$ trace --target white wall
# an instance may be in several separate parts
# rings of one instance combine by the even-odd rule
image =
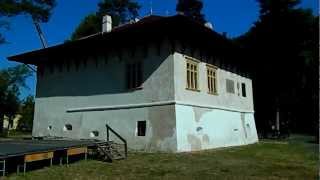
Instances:
[[[205,105],[214,106],[218,108],[234,110],[245,112],[254,112],[253,104],[252,83],[251,79],[247,78],[241,76],[224,70],[219,68],[217,72],[218,80],[218,95],[208,94],[207,80],[206,63],[202,62],[198,63],[199,73],[199,92],[195,91],[186,90],[187,85],[186,76],[186,59],[184,55],[179,53],[174,53],[174,67],[175,95],[175,100],[180,101],[199,104]],[[235,94],[231,94],[226,92],[226,78],[233,80],[235,83]],[[245,83],[246,87],[247,97],[242,97],[241,92],[241,83]],[[237,89],[237,83],[240,83],[240,90]]]
[[[193,151],[222,147],[235,146],[249,144],[257,142],[257,135],[255,123],[254,118],[252,113],[245,113],[244,124],[242,124],[241,117],[241,113],[217,109],[204,108],[192,107],[193,106],[176,105],[176,118],[177,140],[177,146],[178,152]],[[246,130],[247,136],[244,135]]]
[[[238,75],[219,68],[217,72],[218,82],[218,95],[208,94],[207,81],[206,63],[200,61],[198,65],[199,71],[199,91],[191,91],[186,89],[186,60],[185,56],[179,53],[174,53],[174,65],[175,99],[177,103],[175,107],[176,117],[177,141],[177,146],[178,152],[190,151],[194,151],[213,148],[243,145],[257,142],[258,140],[254,118],[254,114],[252,88],[252,83],[250,79]],[[235,94],[226,93],[226,79],[232,79],[235,83]],[[241,87],[241,83],[246,83],[246,97],[242,97]],[[240,90],[237,89],[237,83],[240,82]]]
[[[98,58],[98,65],[94,59],[89,59],[85,66],[82,62],[78,70],[76,70],[74,62],[68,72],[65,65],[60,73],[57,66],[52,74],[47,67],[43,76],[38,78],[34,125],[33,130],[33,136],[53,136],[73,138],[77,139],[81,138],[86,139],[90,138],[90,132],[95,131],[100,131],[98,139],[106,139],[106,130],[105,125],[108,124],[127,140],[129,144],[129,148],[144,150],[153,150],[176,151],[176,145],[174,106],[169,104],[157,105],[152,104],[159,102],[166,102],[174,100],[173,65],[173,56],[163,50],[159,56],[155,48],[150,47],[148,54],[145,58],[144,52],[138,50],[135,56],[131,57],[128,53],[124,53],[121,60],[116,56],[108,56],[107,63],[104,57]],[[142,89],[133,90],[126,90],[126,62],[142,61],[143,65],[143,84]],[[147,120],[147,135],[144,137],[136,137],[136,122]],[[64,126],[70,123],[73,127],[72,131],[64,131]],[[48,129],[49,125],[53,128]],[[141,105],[136,108],[135,105]],[[96,110],[92,110],[93,106]],[[128,106],[124,108],[121,106]]]
[[[218,96],[207,94],[206,63],[199,63],[199,78],[200,92],[186,90],[186,62],[182,54],[175,53],[171,56],[166,48],[158,55],[157,50],[151,47],[146,58],[140,50],[134,58],[125,53],[120,61],[117,56],[108,56],[107,63],[104,57],[99,58],[97,62],[91,58],[85,66],[82,62],[78,70],[72,65],[68,73],[65,66],[60,73],[57,66],[52,74],[47,68],[43,77],[38,77],[33,136],[56,136],[61,137],[89,139],[91,131],[99,131],[99,139],[106,139],[105,125],[108,124],[128,141],[129,148],[148,151],[188,151],[253,143],[258,140],[253,115],[253,105],[251,80],[223,70],[218,69]],[[142,89],[131,91],[126,90],[125,71],[126,62],[139,61],[143,61],[143,84]],[[232,79],[237,83],[246,83],[247,97],[238,96],[238,89],[234,95],[226,92],[225,82],[226,78]],[[147,121],[147,133],[145,137],[136,137],[136,123],[143,120]],[[73,126],[72,131],[65,131],[64,127],[67,123]],[[244,129],[248,132],[246,138]],[[243,119],[241,113],[245,113]]]

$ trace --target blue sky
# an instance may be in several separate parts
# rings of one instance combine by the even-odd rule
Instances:
[[[247,31],[258,18],[258,5],[255,0],[204,0],[205,7],[204,11],[207,20],[212,23],[216,32],[227,32],[228,36],[233,37],[239,36]],[[50,46],[61,43],[65,40],[68,39],[75,28],[84,17],[88,14],[96,11],[99,0],[57,0],[58,2],[57,6],[54,10],[51,20],[46,24],[42,24],[42,29]],[[40,42],[30,17],[24,16],[18,16],[10,19],[11,26],[9,30],[5,31],[1,30],[9,43],[0,45],[0,70],[17,64],[6,60],[7,55],[8,56],[32,50],[41,48]],[[153,13],[157,15],[175,15],[175,10],[176,0],[152,0]],[[27,83],[30,88],[22,90],[22,98],[30,94],[34,95],[35,91],[35,76],[28,78]],[[318,0],[302,0],[301,6],[305,8],[311,8],[315,14],[318,13]],[[142,6],[140,13],[141,18],[142,17],[149,14],[151,5],[151,0],[137,0]]]

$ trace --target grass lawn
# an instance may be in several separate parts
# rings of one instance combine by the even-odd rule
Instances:
[[[11,139],[17,139],[30,138],[32,137],[31,132],[24,132],[12,130],[10,130],[8,134],[8,132],[5,132],[5,135],[3,134],[0,135],[0,140]]]
[[[257,144],[239,147],[190,153],[171,154],[161,153],[152,154],[144,153],[130,153],[127,160],[117,161],[113,163],[108,163],[92,160],[76,162],[67,167],[63,166],[55,166],[51,168],[46,168],[29,172],[24,176],[13,175],[6,179],[21,179],[44,180],[53,179],[58,180],[63,179],[67,180],[74,179],[88,179],[92,180],[97,179],[185,179],[235,179],[239,180],[256,179],[266,179],[270,180],[275,179],[286,179],[309,180],[318,179],[318,145],[307,142],[311,139],[304,136],[295,136],[286,141],[262,141]]]

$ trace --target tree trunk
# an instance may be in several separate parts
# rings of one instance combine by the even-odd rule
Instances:
[[[12,116],[9,116],[8,119],[7,132],[7,137],[9,137],[10,129],[10,127],[12,127],[11,123],[12,125]]]

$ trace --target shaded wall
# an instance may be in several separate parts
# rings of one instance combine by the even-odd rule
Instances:
[[[123,54],[121,59],[117,56],[99,57],[98,60],[89,58],[86,63],[81,63],[77,68],[75,64],[71,65],[69,71],[64,65],[61,72],[58,65],[53,72],[47,67],[42,76],[38,75],[37,94],[35,108],[35,115],[33,131],[33,136],[52,136],[74,138],[79,139],[106,139],[106,130],[105,125],[107,124],[127,140],[129,144],[129,148],[141,150],[153,150],[176,151],[176,145],[174,107],[170,103],[158,104],[153,104],[159,102],[168,102],[174,100],[173,69],[173,58],[166,49],[161,49],[160,54],[155,47],[150,46],[146,57],[142,49],[138,49],[133,57],[128,53]],[[143,87],[135,90],[126,90],[126,72],[125,68],[127,63],[136,61],[142,61],[143,67]],[[147,129],[145,137],[137,137],[137,121],[147,121]],[[99,131],[99,137],[91,137],[91,131]],[[72,130],[66,130],[65,125],[72,124]]]

